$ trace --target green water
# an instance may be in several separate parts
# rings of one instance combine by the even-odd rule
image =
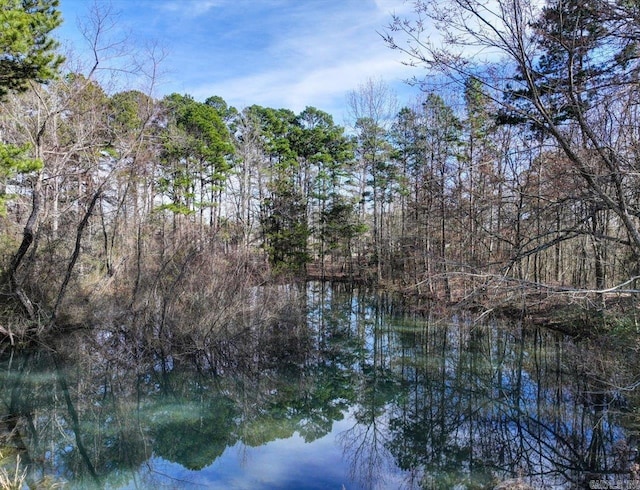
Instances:
[[[117,327],[65,337],[55,351],[45,348],[24,353],[5,351],[0,358],[0,446],[6,454],[19,454],[33,488],[43,477],[66,484],[65,488],[306,489],[489,488],[501,481],[517,479],[539,488],[589,488],[589,482],[628,485],[637,454],[634,373],[628,362],[596,345],[575,341],[551,332],[486,318],[478,324],[470,314],[442,318],[407,316],[391,299],[360,290],[314,283],[305,290],[283,287],[282,295],[290,295],[290,308],[240,331],[227,324],[207,346],[182,346],[178,353],[165,343],[150,346]]]

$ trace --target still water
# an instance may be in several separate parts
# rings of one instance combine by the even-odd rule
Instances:
[[[57,348],[18,353],[5,350],[0,358],[0,447],[10,468],[14,468],[17,454],[31,481],[65,482],[64,488],[159,489],[321,489],[490,488],[504,481],[526,483],[536,488],[590,488],[604,483],[614,489],[634,483],[638,445],[633,368],[601,346],[566,338],[557,333],[488,318],[476,322],[472,314],[443,317],[406,315],[391,298],[348,287],[313,283],[305,287],[281,286],[276,295],[288,305],[273,312],[261,309],[259,318],[245,319],[242,328],[220,324],[205,339],[181,338],[175,333],[155,343],[121,325],[64,337]]]

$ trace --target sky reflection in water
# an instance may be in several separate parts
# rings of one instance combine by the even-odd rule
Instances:
[[[622,423],[634,419],[633,398],[602,386],[602,380],[614,374],[619,385],[634,374],[626,359],[606,353],[609,372],[594,372],[601,346],[581,345],[552,333],[494,321],[479,326],[462,318],[439,319],[403,316],[390,298],[353,289],[312,284],[306,290],[283,286],[280,295],[290,295],[288,309],[272,316],[268,324],[252,323],[237,346],[223,336],[195,353],[174,352],[166,342],[149,357],[142,353],[135,362],[124,354],[132,341],[111,334],[92,340],[84,337],[57,354],[46,351],[5,355],[0,366],[0,395],[3,445],[19,448],[35,479],[47,474],[69,482],[69,488],[148,488],[317,489],[477,488],[518,477],[536,487],[572,488],[594,479],[628,483],[638,444],[633,428]]]
[[[335,422],[331,433],[311,443],[307,443],[296,433],[291,438],[273,441],[259,447],[248,447],[240,442],[226,449],[222,455],[210,465],[197,472],[187,470],[179,464],[167,462],[161,458],[152,458],[148,464],[148,471],[152,474],[170,475],[175,485],[181,488],[234,489],[258,490],[279,488],[323,490],[329,488],[339,488],[354,489],[369,488],[351,480],[349,476],[351,469],[348,461],[344,459],[342,450],[336,437],[355,422],[348,418],[341,421]],[[375,488],[401,489],[404,479],[390,473],[376,483]],[[170,479],[161,477],[157,484],[166,484]],[[128,488],[136,488],[133,484]]]

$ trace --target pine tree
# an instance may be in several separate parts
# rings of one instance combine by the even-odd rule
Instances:
[[[50,35],[51,31],[61,24],[62,20],[60,14],[56,9],[58,5],[58,0],[0,0],[0,69],[0,97],[4,96],[10,91],[21,91],[26,89],[29,81],[43,83],[53,78],[63,60],[61,56],[56,53],[57,43]]]

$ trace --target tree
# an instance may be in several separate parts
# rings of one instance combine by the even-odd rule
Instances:
[[[156,163],[155,158],[160,152],[156,136],[159,130],[156,119],[158,115],[160,104],[148,95],[138,90],[128,90],[113,94],[108,100],[107,115],[108,142],[104,151],[122,163],[122,171],[117,173],[113,187],[107,199],[108,206],[100,202],[100,214],[104,247],[105,264],[108,275],[112,273],[116,249],[133,238],[133,233],[122,233],[123,230],[136,230],[138,237],[138,249],[144,221],[150,215],[153,208],[154,193],[153,178]]]
[[[450,291],[447,265],[467,235],[465,225],[461,234],[458,228],[454,205],[456,196],[461,155],[461,123],[442,96],[432,91],[416,100],[414,106],[403,108],[397,115],[391,131],[396,172],[402,187],[401,196],[402,201],[400,234],[401,240],[401,252],[406,274],[402,279],[414,284],[419,291],[425,283],[431,295],[436,295],[434,277],[442,277],[446,299],[450,297]]]
[[[294,133],[296,138],[293,143],[298,156],[299,172],[303,182],[303,191],[307,205],[307,220],[311,229],[313,244],[324,275],[325,268],[325,255],[331,255],[334,259],[339,248],[350,262],[350,244],[354,236],[353,205],[344,194],[343,185],[350,172],[354,157],[352,141],[344,133],[344,128],[336,125],[330,115],[314,107],[308,107],[296,117],[301,131]]]
[[[0,100],[12,92],[25,91],[31,82],[44,83],[54,78],[63,58],[55,52],[57,44],[50,34],[62,21],[60,14],[56,9],[59,0],[0,0]],[[0,212],[5,209],[7,196],[5,190],[6,181],[17,174],[27,174],[42,168],[42,160],[37,156],[33,158],[32,144],[25,144],[17,146],[0,142],[0,174],[2,189],[0,193]]]
[[[233,117],[230,122],[230,130],[235,148],[233,170],[227,189],[228,202],[233,203],[234,212],[232,216],[233,222],[236,226],[237,232],[231,239],[237,241],[245,254],[249,252],[251,242],[255,237],[256,225],[260,220],[260,206],[264,192],[264,169],[266,162],[260,119],[255,106],[244,109]]]
[[[205,221],[213,229],[217,229],[220,204],[220,197],[231,167],[230,158],[233,152],[233,148],[228,130],[215,106],[197,102],[189,96],[173,94],[165,98],[164,102],[168,124],[164,136],[164,171],[159,179],[159,183],[171,202],[162,207],[178,214],[186,214],[197,213],[201,230],[204,230]]]
[[[109,278],[114,274],[112,255],[117,227],[109,228],[106,222],[111,216],[118,221],[123,197],[119,195],[118,179],[131,162],[150,118],[141,118],[138,130],[139,137],[129,139],[122,124],[108,113],[114,106],[95,76],[103,52],[101,27],[107,15],[95,9],[91,12],[95,35],[86,37],[94,56],[93,64],[83,73],[71,71],[56,79],[47,87],[34,83],[29,83],[29,90],[8,95],[0,113],[3,136],[10,136],[10,141],[19,146],[30,144],[32,157],[41,163],[38,170],[26,178],[16,179],[11,183],[21,191],[15,206],[27,219],[16,216],[16,222],[22,230],[22,238],[5,272],[9,296],[22,311],[27,320],[24,334],[30,333],[31,329],[47,330],[67,323],[58,314],[66,303],[69,290],[79,294],[81,282],[88,274],[97,273],[96,277]],[[96,210],[100,210],[101,226],[96,226]],[[96,232],[105,235],[102,243],[96,239]],[[132,120],[127,130],[131,136],[135,124]]]
[[[364,117],[357,120],[355,125],[357,148],[356,153],[362,169],[362,182],[361,219],[364,219],[365,205],[369,196],[372,206],[372,232],[374,256],[376,267],[377,280],[381,281],[383,277],[383,265],[390,252],[388,239],[385,244],[385,226],[386,204],[390,203],[392,199],[391,193],[395,182],[395,169],[391,162],[391,146],[388,140],[388,134],[385,128],[378,124],[372,118]]]
[[[10,91],[25,91],[30,81],[42,83],[52,79],[56,74],[63,58],[55,52],[57,45],[56,41],[50,37],[51,31],[61,24],[62,20],[60,14],[56,9],[59,4],[58,0],[0,0],[0,24],[2,28],[0,32],[0,97],[4,97]]]
[[[289,110],[251,106],[238,115],[229,117],[238,150],[237,174],[232,180],[232,185],[237,188],[236,203],[236,221],[251,226],[256,208],[259,207],[259,221],[263,247],[271,264],[276,271],[301,273],[312,259],[319,259],[323,265],[325,255],[335,254],[345,243],[343,239],[350,241],[353,235],[339,237],[334,233],[330,238],[327,229],[338,226],[333,220],[351,217],[348,211],[349,201],[341,195],[343,182],[353,159],[352,141],[344,133],[344,128],[336,125],[330,115],[314,107],[308,107],[298,115]],[[228,113],[227,109],[212,98],[207,102],[220,107],[221,112]],[[248,236],[246,231],[242,240],[246,243]],[[335,204],[337,212],[330,212]]]
[[[446,300],[451,301],[451,289],[448,276],[449,268],[448,263],[451,259],[448,249],[455,236],[458,247],[465,249],[464,245],[469,236],[467,227],[463,223],[462,230],[448,230],[446,225],[451,223],[451,195],[454,191],[453,176],[460,173],[455,164],[456,159],[460,158],[461,123],[455,115],[451,107],[447,105],[442,97],[434,93],[429,93],[422,105],[422,121],[425,127],[423,148],[424,154],[423,158],[428,170],[428,187],[425,191],[428,195],[427,200],[431,203],[425,211],[434,217],[429,227],[433,231],[428,234],[433,236],[440,262],[439,268],[443,275],[445,294]],[[469,198],[469,205],[472,205],[471,191],[472,185],[470,185]],[[461,208],[462,204],[460,198],[457,203]],[[454,235],[454,231],[462,231]],[[460,187],[460,181],[455,184]]]
[[[390,125],[396,112],[396,97],[384,82],[370,79],[356,90],[348,94],[349,109],[354,120],[354,128],[357,142],[356,153],[360,169],[360,220],[364,222],[367,201],[370,200],[372,205],[372,237],[377,280],[382,281],[384,256],[390,257],[392,245],[391,230],[387,221],[389,208],[393,199],[393,192],[399,188],[395,187],[395,169],[391,162],[391,146],[389,140]]]
[[[429,68],[432,73],[443,73],[462,86],[473,76],[482,87],[482,91],[499,107],[502,122],[524,124],[541,134],[547,145],[554,145],[565,154],[568,171],[576,175],[588,192],[584,193],[598,211],[609,212],[615,219],[611,226],[592,226],[594,239],[619,243],[619,237],[606,231],[623,228],[627,236],[625,242],[636,262],[640,254],[640,203],[637,192],[639,163],[637,156],[638,137],[630,129],[637,126],[637,91],[640,61],[637,50],[640,39],[640,20],[635,3],[623,1],[606,2],[597,0],[584,2],[550,0],[542,10],[529,0],[499,1],[490,4],[474,0],[451,0],[443,3],[420,1],[414,3],[414,17],[410,19],[393,18],[385,37],[389,47],[405,52],[412,62]],[[441,47],[424,36],[435,26],[448,42]]]
[[[295,142],[299,137],[301,129],[296,116],[292,111],[284,109],[273,109],[253,106],[252,110],[259,120],[266,161],[265,173],[267,178],[260,213],[261,230],[263,238],[263,245],[271,264],[277,271],[298,273],[303,271],[310,258],[308,247],[308,240],[311,232],[308,221],[308,207],[305,192],[306,178],[301,170]]]

